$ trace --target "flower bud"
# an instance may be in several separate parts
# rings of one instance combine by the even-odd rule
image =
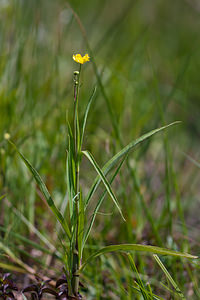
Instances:
[[[11,136],[10,135],[9,133],[5,133],[4,135],[4,139],[7,140],[9,140]]]

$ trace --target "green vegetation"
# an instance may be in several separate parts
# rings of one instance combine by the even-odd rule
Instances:
[[[0,266],[2,273],[11,272],[14,280],[23,287],[36,279],[38,283],[24,289],[24,299],[37,288],[37,299],[43,299],[43,292],[55,296],[65,288],[66,299],[98,299],[200,299],[198,258],[199,253],[198,218],[199,174],[199,89],[198,74],[200,37],[198,32],[200,11],[197,2],[188,0],[171,3],[158,0],[152,1],[77,1],[51,0],[35,1],[5,0],[0,3],[0,166],[0,202],[1,208],[0,231]],[[13,283],[6,287],[8,275],[2,275],[0,290],[3,297],[15,289]],[[72,55],[89,53],[90,61],[83,65],[73,62]],[[58,279],[65,273],[65,279]],[[47,287],[49,277],[51,287]]]

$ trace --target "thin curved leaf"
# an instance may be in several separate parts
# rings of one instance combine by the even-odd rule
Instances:
[[[81,142],[81,147],[83,143],[84,134],[87,120],[87,119],[90,108],[91,105],[94,98],[94,96],[96,92],[96,88],[95,86],[91,95],[88,103],[86,109],[84,116],[83,124],[82,127]]]
[[[148,292],[144,285],[139,273],[138,272],[137,268],[131,254],[129,253],[127,254],[129,261],[130,265],[132,269],[136,276],[137,280],[137,284],[139,288],[144,300],[148,300],[153,298],[151,297],[150,299],[149,296],[149,290]]]
[[[197,259],[198,257],[199,256],[194,256],[189,254],[176,251],[149,245],[133,244],[121,244],[119,245],[112,245],[104,247],[91,255],[81,267],[80,269],[83,269],[91,260],[92,259],[104,254],[111,252],[120,252],[118,251],[126,252],[133,251],[148,252],[154,254],[167,255],[192,259]]]
[[[38,185],[46,200],[48,204],[48,205],[54,214],[56,218],[60,223],[61,225],[70,240],[70,231],[68,226],[63,217],[55,205],[53,200],[45,184],[37,171],[18,149],[17,148],[15,144],[9,140],[9,142],[12,146],[23,161],[27,167],[34,177],[34,178]]]
[[[26,270],[22,268],[18,267],[14,265],[10,265],[10,264],[0,262],[0,268],[6,270],[13,271],[26,274]]]
[[[143,135],[137,139],[131,142],[115,155],[106,163],[102,169],[102,171],[104,174],[106,176],[108,172],[112,169],[121,158],[128,153],[139,144],[141,143],[155,134],[173,125],[180,123],[180,121],[176,121],[167,125],[153,130]],[[86,201],[86,208],[90,200],[97,188],[100,183],[101,179],[97,176],[87,196]]]
[[[125,221],[125,219],[122,213],[121,209],[119,205],[116,197],[113,192],[110,184],[104,175],[102,170],[100,168],[96,162],[94,158],[89,151],[82,151],[82,153],[86,156],[93,166],[101,179],[107,191],[114,203],[118,209],[124,221]]]
[[[87,229],[87,230],[84,235],[84,239],[82,247],[84,247],[91,231],[93,225],[97,214],[100,207],[105,197],[106,193],[106,190],[102,195],[98,201],[98,202],[93,212],[93,214],[89,225]],[[113,182],[115,178],[122,166],[126,158],[126,156],[123,157],[123,158],[111,179],[110,184],[112,184],[112,182]]]
[[[162,262],[156,254],[153,255],[153,256],[160,267],[166,276],[167,278],[174,288],[176,292],[180,297],[182,299],[186,300],[186,299],[182,292],[177,284],[173,279],[166,268]]]

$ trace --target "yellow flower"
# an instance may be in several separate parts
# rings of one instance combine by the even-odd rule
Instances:
[[[83,64],[88,61],[90,61],[90,58],[88,54],[85,54],[82,58],[81,54],[75,54],[77,55],[73,55],[73,60],[78,63]]]

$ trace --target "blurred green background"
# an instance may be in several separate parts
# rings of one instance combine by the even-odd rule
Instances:
[[[97,93],[90,112],[85,139],[84,148],[90,150],[101,167],[121,147],[142,134],[160,126],[179,120],[180,124],[144,143],[129,159],[130,166],[135,170],[135,177],[131,175],[125,164],[113,186],[124,212],[129,222],[123,223],[107,197],[95,224],[91,240],[92,244],[106,244],[126,242],[158,244],[141,201],[141,196],[156,224],[163,246],[195,253],[199,251],[199,187],[200,171],[197,163],[200,159],[199,149],[200,121],[200,85],[199,80],[200,58],[200,3],[194,0],[152,1],[139,0],[123,1],[87,0],[83,1],[45,0],[41,1],[29,0],[0,0],[0,162],[1,166],[0,183],[1,194],[7,193],[6,200],[1,200],[0,225],[8,229],[7,235],[2,235],[2,241],[25,259],[19,250],[21,243],[10,238],[9,232],[16,231],[30,237],[32,233],[28,231],[24,224],[14,211],[13,206],[45,235],[55,239],[54,228],[55,224],[31,176],[4,140],[4,133],[9,132],[12,138],[43,177],[58,206],[62,206],[66,191],[65,165],[67,141],[66,114],[72,119],[73,93],[73,72],[79,67],[72,59],[72,55],[78,53],[84,54],[94,52],[90,62],[83,66],[80,100],[80,112],[82,116],[89,98],[95,85],[97,86]],[[96,175],[88,163],[84,160],[82,164],[81,183],[85,194]],[[186,275],[181,281],[186,292],[190,279]],[[140,260],[140,267],[148,273],[151,267],[145,267]],[[117,130],[120,135],[120,140],[113,125],[117,124]],[[96,75],[98,71],[101,81],[101,85]],[[198,293],[193,290],[194,300]]]

